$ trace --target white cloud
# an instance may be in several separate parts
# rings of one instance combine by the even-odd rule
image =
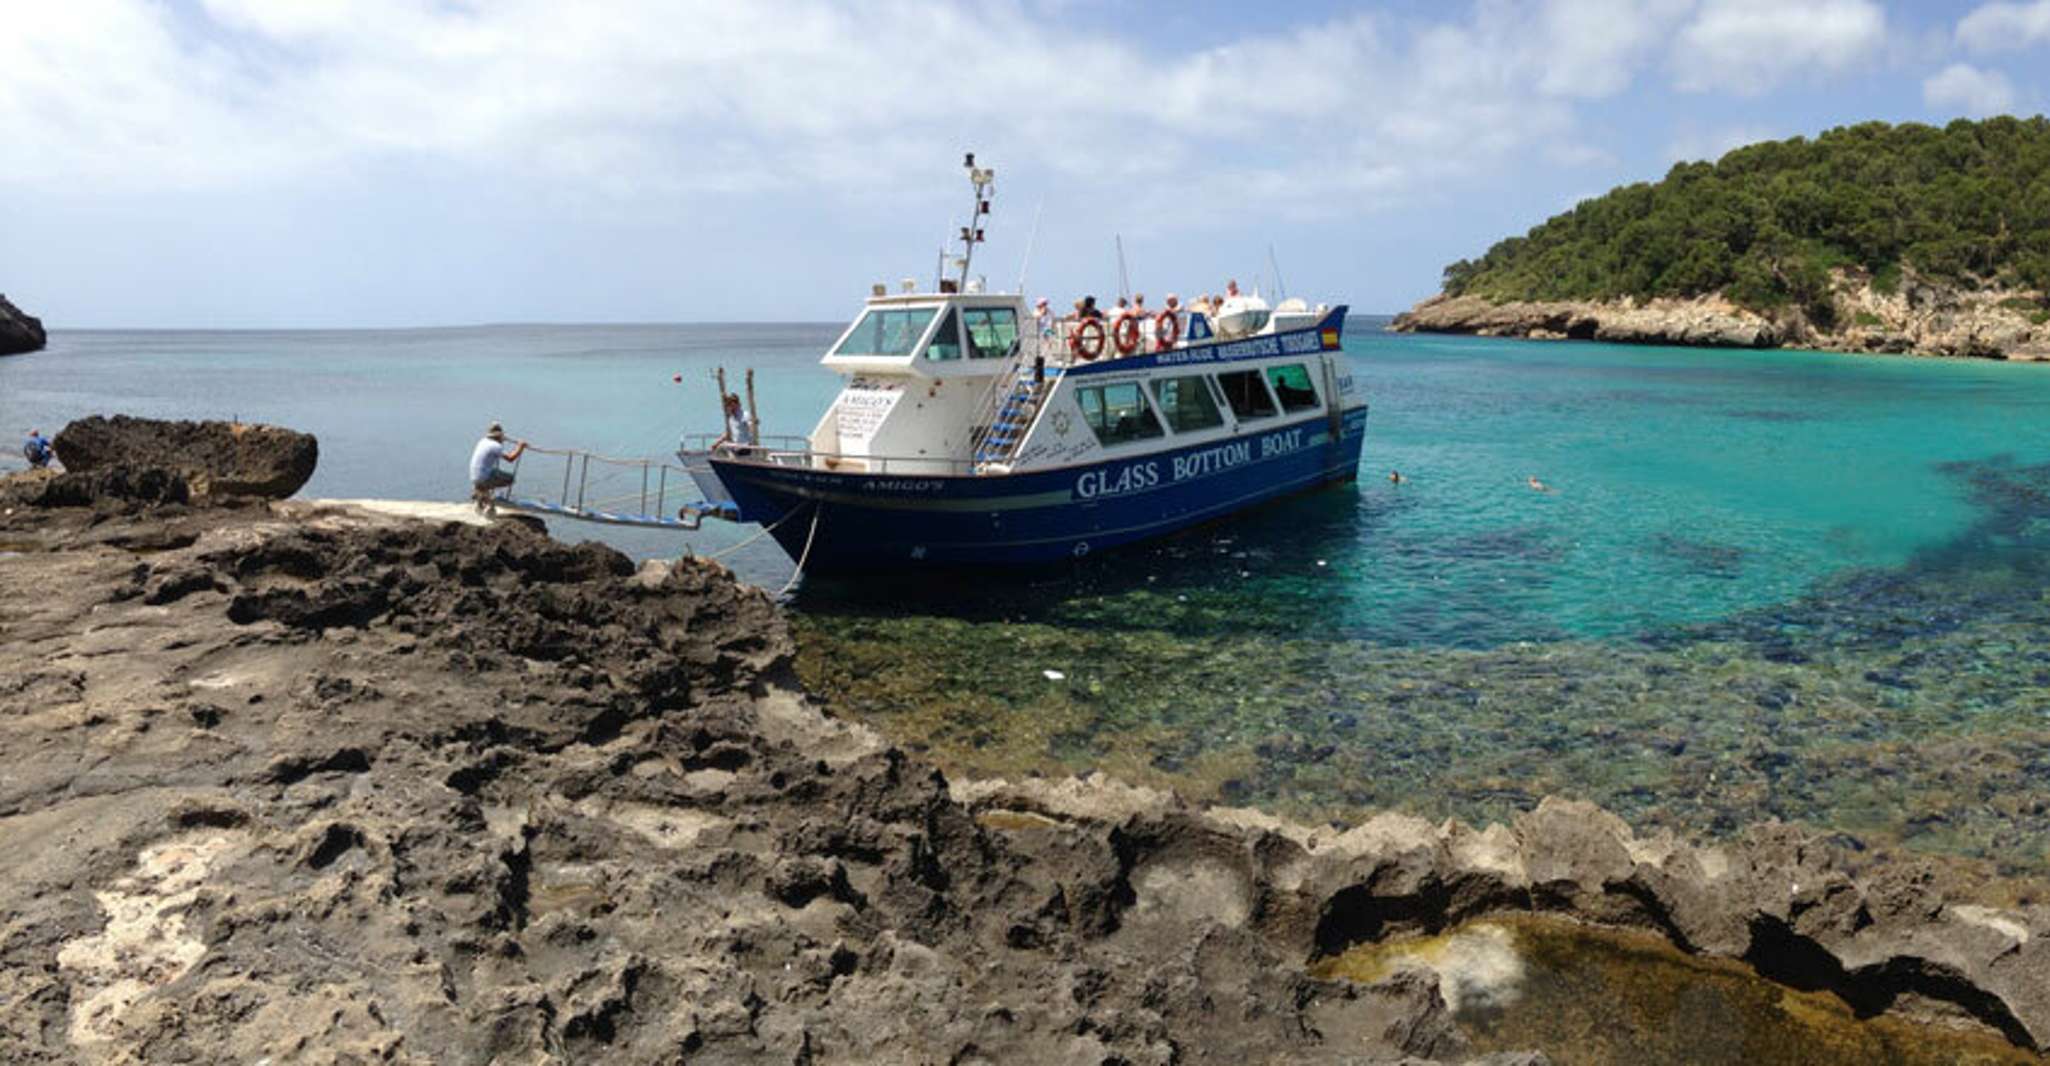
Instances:
[[[1692,7],[1694,0],[1561,0],[1539,6],[1534,33],[1523,34],[1528,45],[1538,53],[1541,71],[1537,84],[1544,91],[1568,96],[1605,97],[1620,91],[1631,81],[1638,66],[1650,57]]]
[[[1880,54],[1887,41],[1886,13],[1872,0],[1706,0],[1680,33],[1672,51],[1675,82],[1682,90],[1699,91],[1721,89],[1749,96],[1762,93],[1801,73],[1840,73]]]
[[[1055,14],[1011,0],[881,0],[858,11],[824,0],[623,0],[602,5],[516,0],[480,4],[425,0],[200,0],[195,7],[138,0],[73,0],[23,6],[0,39],[0,126],[12,147],[37,146],[31,165],[0,168],[0,183],[90,188],[246,187],[375,164],[439,164],[553,181],[599,197],[644,197],[796,185],[864,191],[954,177],[942,161],[973,145],[994,157],[1029,157],[1087,188],[1144,188],[1163,205],[1179,193],[1221,200],[1258,190],[1305,211],[1355,210],[1398,199],[1537,145],[1550,160],[1571,157],[1576,102],[1618,94],[1657,53],[1693,0],[1480,0],[1464,13],[1419,26],[1360,16],[1249,34],[1214,47],[1163,51],[1131,36],[1064,33]]]
[[[2050,41],[2050,0],[2035,0],[2029,3],[1998,2],[1983,4],[1966,15],[1957,25],[1956,36],[1959,43],[1972,50],[1986,52],[2019,49]]]
[[[1923,84],[1923,96],[1926,105],[1933,110],[1976,118],[2008,112],[2014,108],[2016,97],[2014,88],[2005,76],[1996,71],[1981,70],[1965,63],[1955,63],[1925,80]]]

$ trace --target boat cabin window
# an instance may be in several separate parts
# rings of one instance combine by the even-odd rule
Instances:
[[[973,359],[1003,358],[1009,355],[1019,336],[1017,311],[1012,308],[978,308],[963,310],[962,316],[966,329],[969,357]]]
[[[955,311],[949,309],[925,350],[925,359],[938,361],[957,360],[962,357],[962,346],[958,317]]]
[[[1224,421],[1217,401],[1203,375],[1193,375],[1158,380],[1152,383],[1160,413],[1172,432],[1183,433],[1215,428],[1222,425]]]
[[[1158,438],[1164,434],[1147,405],[1143,392],[1137,383],[1121,383],[1106,386],[1079,388],[1076,395],[1087,423],[1104,446]]]
[[[936,308],[913,309],[869,309],[831,354],[850,356],[903,356],[909,354],[936,314]]]
[[[1273,416],[1278,411],[1258,371],[1247,370],[1217,374],[1216,380],[1236,417],[1241,422]]]
[[[1301,363],[1268,368],[1267,376],[1284,411],[1291,413],[1316,407],[1319,403],[1309,374]]]

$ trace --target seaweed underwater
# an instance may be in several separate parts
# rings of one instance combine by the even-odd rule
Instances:
[[[1105,771],[1203,800],[1260,806],[1291,817],[1351,820],[1378,808],[1479,822],[1503,819],[1553,793],[1590,799],[1641,825],[1715,837],[1770,818],[1830,828],[1860,846],[1901,847],[1973,859],[1997,875],[2050,872],[2050,655],[2040,636],[2050,630],[2050,467],[2000,458],[1942,465],[1978,512],[1968,530],[1895,568],[1851,571],[1821,580],[1796,599],[1713,622],[1666,626],[1621,639],[1550,638],[1400,646],[1359,638],[1314,597],[1344,596],[1340,581],[1317,583],[1284,613],[1200,589],[1201,581],[1255,566],[1272,530],[1293,524],[1293,543],[1315,543],[1320,527],[1363,520],[1311,499],[1303,511],[1184,540],[1139,563],[1044,579],[1038,588],[977,587],[983,612],[948,613],[944,593],[897,596],[886,607],[813,595],[795,612],[804,680],[840,708],[963,773],[1007,776]],[[1675,540],[1664,551],[1674,565],[1712,570],[1744,565],[1741,549]],[[1514,533],[1497,547],[1543,553],[1543,537]]]

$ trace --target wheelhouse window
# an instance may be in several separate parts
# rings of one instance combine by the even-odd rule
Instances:
[[[969,359],[1003,358],[1007,356],[1017,342],[1019,333],[1017,312],[1012,308],[963,309],[962,316],[966,330]]]
[[[1316,407],[1319,403],[1309,374],[1302,364],[1292,364],[1269,368],[1266,374],[1284,411],[1291,413]]]
[[[1201,374],[1157,380],[1153,383],[1155,398],[1162,418],[1174,433],[1185,433],[1214,428],[1222,425],[1224,420],[1217,401],[1205,378]]]
[[[1249,370],[1221,373],[1215,378],[1228,404],[1239,421],[1243,422],[1273,416],[1278,411],[1260,374]]]
[[[833,351],[833,355],[858,356],[903,356],[908,354],[923,334],[937,312],[936,308],[914,309],[869,309]]]
[[[1147,405],[1143,392],[1137,383],[1121,383],[1106,386],[1081,388],[1077,390],[1077,398],[1086,422],[1105,447],[1132,442],[1163,437],[1163,431]]]
[[[925,359],[939,361],[959,360],[962,356],[962,347],[958,316],[955,311],[950,309],[934,334],[925,351]]]

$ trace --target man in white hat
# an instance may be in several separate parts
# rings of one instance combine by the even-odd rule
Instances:
[[[493,422],[475,447],[470,462],[470,476],[473,486],[473,500],[479,510],[488,513],[496,513],[491,494],[499,489],[512,485],[515,479],[511,473],[500,469],[499,462],[517,462],[527,446],[526,441],[519,441],[508,451],[505,446],[505,433],[500,423]]]

